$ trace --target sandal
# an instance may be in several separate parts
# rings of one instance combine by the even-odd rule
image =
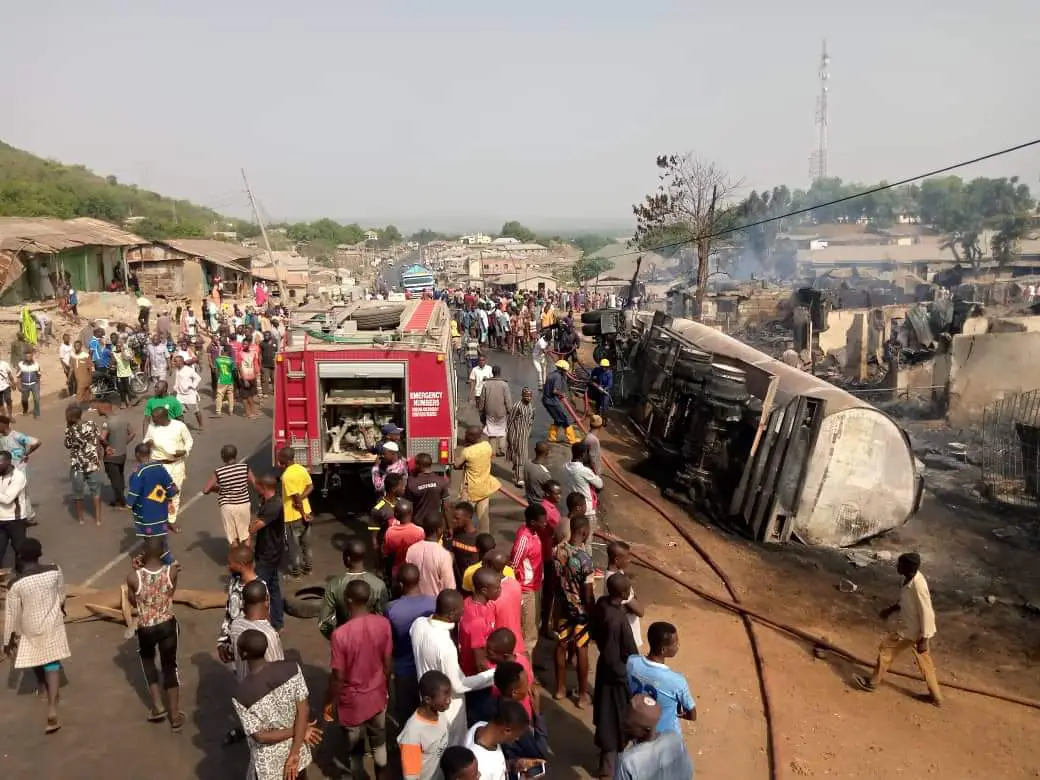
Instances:
[[[62,724],[56,715],[53,717],[48,717],[45,730],[45,734],[54,734],[62,728]]]
[[[860,690],[866,692],[874,692],[877,688],[870,679],[862,675],[856,675],[853,679],[853,685]]]
[[[180,733],[184,727],[186,718],[183,712],[179,712],[170,719],[171,729],[172,733]]]
[[[147,717],[147,722],[154,723],[160,723],[167,719],[168,714],[168,710],[164,709],[160,711],[150,711]]]

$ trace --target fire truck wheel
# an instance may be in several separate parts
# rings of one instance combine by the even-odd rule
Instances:
[[[320,612],[326,589],[325,585],[312,585],[299,588],[294,591],[284,593],[284,606],[285,612],[295,618],[308,620],[317,618]]]

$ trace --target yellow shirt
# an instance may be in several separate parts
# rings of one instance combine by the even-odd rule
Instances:
[[[474,503],[486,499],[501,488],[499,481],[491,473],[494,452],[490,443],[486,440],[463,448],[462,453],[465,461],[463,483],[467,500]]]
[[[311,507],[308,499],[304,498],[302,503],[303,507],[303,515],[296,509],[292,500],[293,496],[301,495],[313,483],[309,473],[303,466],[294,463],[286,468],[281,477],[281,482],[283,501],[284,521],[288,523],[298,521],[305,515],[311,515]]]
[[[543,312],[540,316],[541,328],[547,328],[553,325],[555,321],[555,313],[552,309],[547,312]]]
[[[460,337],[459,327],[457,322],[453,319],[450,324],[450,333],[452,338],[456,338]]]
[[[482,563],[478,562],[468,567],[463,574],[462,585],[463,591],[472,592],[473,588],[473,577],[478,568],[482,567]],[[515,579],[515,572],[508,564],[503,570],[504,576]]]

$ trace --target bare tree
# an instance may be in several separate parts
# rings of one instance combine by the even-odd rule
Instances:
[[[658,245],[692,241],[696,246],[697,265],[696,270],[696,316],[701,317],[708,274],[708,260],[711,249],[711,234],[729,225],[736,213],[730,202],[734,193],[740,185],[715,163],[703,160],[691,154],[659,156],[655,162],[659,171],[658,189],[632,208],[637,220],[635,243],[642,248],[648,249]]]

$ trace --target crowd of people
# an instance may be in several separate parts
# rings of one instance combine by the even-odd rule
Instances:
[[[248,743],[250,776],[263,780],[303,777],[330,725],[339,727],[344,758],[354,777],[362,777],[367,756],[380,776],[427,780],[534,778],[550,773],[555,754],[543,709],[546,700],[591,711],[600,778],[686,780],[694,773],[679,722],[696,719],[697,705],[684,676],[668,666],[680,645],[678,627],[658,620],[642,630],[647,611],[632,585],[630,546],[617,538],[607,544],[606,570],[597,569],[591,553],[604,483],[598,413],[581,439],[553,413],[567,414],[569,364],[562,356],[542,388],[542,402],[554,422],[548,439],[531,443],[534,391],[525,387],[516,402],[503,375],[478,350],[477,375],[470,374],[471,396],[483,423],[466,429],[452,465],[462,473],[457,492],[424,453],[407,459],[399,427],[385,426],[370,480],[375,499],[369,521],[370,538],[352,537],[342,546],[343,571],[327,582],[316,628],[328,643],[328,684],[313,696],[297,662],[286,659],[284,578],[297,580],[312,572],[312,480],[290,447],[276,453],[276,469],[255,475],[229,443],[202,492],[216,496],[228,549],[228,597],[214,652],[238,680],[227,709],[239,722],[226,739]],[[167,360],[173,318],[161,314],[143,363],[153,386],[141,431],[106,398],[95,403],[99,420],[87,419],[79,402],[66,408],[66,439],[78,519],[84,523],[88,499],[96,522],[101,523],[101,472],[108,474],[116,505],[129,508],[140,544],[125,581],[150,701],[146,719],[184,729],[178,674],[178,624],[173,603],[180,569],[167,537],[178,530],[178,504],[195,438],[202,429],[199,366],[209,367],[217,415],[226,401],[234,412],[234,386],[245,402],[264,389],[265,343],[277,349],[285,337],[277,316],[233,309],[215,321],[195,317],[189,306],[180,316],[183,341]],[[59,731],[58,688],[61,663],[71,655],[63,620],[64,585],[60,567],[42,563],[42,546],[25,531],[31,512],[24,466],[41,443],[12,429],[10,417],[0,417],[0,558],[13,545],[18,572],[8,592],[2,645],[18,669],[32,669],[48,702],[46,731]],[[886,639],[875,675],[860,682],[867,691],[877,687],[895,654],[910,647],[924,656],[935,624],[918,560],[900,560],[900,571],[913,586],[902,600],[906,624],[895,639]],[[501,486],[491,470],[497,457],[509,458],[513,480],[526,500],[522,523],[506,546],[490,502]],[[89,351],[95,372],[122,342],[101,332]],[[553,442],[561,426],[571,454],[559,467],[551,462]],[[525,349],[524,338],[510,342],[501,330],[497,348]],[[487,311],[462,297],[462,312]],[[532,332],[541,339],[546,320],[540,316]],[[195,415],[195,435],[182,419]],[[596,647],[594,675],[589,648]]]

